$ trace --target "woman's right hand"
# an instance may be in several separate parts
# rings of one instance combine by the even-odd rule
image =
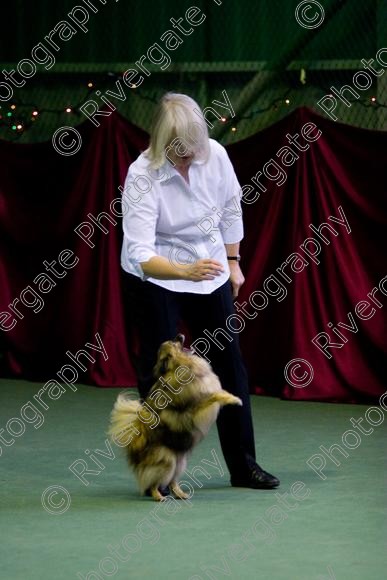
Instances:
[[[216,260],[210,259],[200,259],[193,263],[194,264],[187,265],[184,269],[183,279],[191,281],[213,280],[224,272],[224,268],[222,264]]]

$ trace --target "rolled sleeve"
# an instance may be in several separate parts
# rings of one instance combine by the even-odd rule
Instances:
[[[124,252],[122,258],[122,265],[124,269],[128,269],[129,263],[143,280],[147,279],[140,264],[157,255],[155,247],[156,237],[156,227],[159,211],[156,193],[153,188],[146,193],[139,194],[135,197],[129,196],[129,192],[135,191],[134,184],[135,175],[129,170],[125,183],[123,195],[123,214],[124,248]]]
[[[244,234],[242,213],[241,200],[241,188],[231,162],[225,149],[222,161],[224,166],[224,205],[222,209],[222,216],[219,223],[219,228],[221,232],[224,243],[229,244],[240,242],[243,238]]]
[[[222,217],[219,223],[219,228],[221,232],[223,240],[225,244],[231,244],[240,242],[243,238],[244,232],[242,216],[242,212],[240,204],[239,196],[237,196],[224,208]],[[239,210],[237,209],[239,204]]]

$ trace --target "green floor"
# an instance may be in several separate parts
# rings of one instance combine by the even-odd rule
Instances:
[[[27,423],[25,432],[10,447],[1,442],[0,473],[1,491],[0,546],[0,578],[8,580],[38,580],[82,578],[196,580],[211,578],[290,580],[336,579],[341,580],[383,580],[386,576],[386,530],[385,457],[386,421],[369,435],[361,435],[361,442],[356,449],[346,449],[350,457],[340,459],[340,467],[327,458],[323,480],[306,464],[306,460],[319,451],[319,447],[341,442],[342,434],[352,427],[348,419],[363,417],[367,407],[361,406],[290,402],[260,397],[252,397],[258,456],[261,465],[282,479],[278,492],[230,488],[226,469],[223,474],[216,464],[217,458],[225,470],[215,427],[191,457],[189,469],[202,465],[211,479],[190,480],[192,498],[189,503],[170,500],[165,506],[140,497],[119,448],[114,448],[115,458],[110,459],[105,434],[109,413],[118,390],[79,386],[77,392],[68,391],[55,401],[46,399],[50,408],[44,412],[44,424],[38,429]],[[10,417],[20,418],[20,409],[39,389],[39,384],[4,380],[0,381],[1,404],[0,429],[4,429]],[[86,460],[88,469],[96,472],[86,476],[87,486],[68,467],[78,459]],[[67,491],[50,497],[46,491],[44,509],[41,501],[42,493],[51,486],[60,486]],[[99,468],[84,451],[97,449],[105,451],[106,457],[93,453]],[[9,424],[15,433],[24,426],[20,421]],[[347,438],[349,445],[357,444],[353,439]],[[46,510],[67,510],[53,514]],[[0,430],[3,438],[11,436]]]

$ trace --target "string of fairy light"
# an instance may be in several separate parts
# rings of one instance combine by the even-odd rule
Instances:
[[[16,99],[12,102],[6,105],[0,105],[0,132],[5,132],[4,137],[14,139],[19,138],[27,131],[34,127],[38,119],[47,114],[84,116],[80,108],[91,96],[95,90],[97,85],[94,81],[89,81],[84,84],[86,92],[80,101],[74,104],[67,103],[64,107],[52,108],[40,107],[35,103],[24,102]],[[270,101],[264,106],[254,109],[243,115],[230,118],[223,116],[218,121],[229,126],[229,130],[233,133],[237,132],[239,123],[253,119],[262,114],[271,111],[276,111],[283,107],[290,107],[292,103],[291,94],[292,89],[287,89],[283,95]],[[375,95],[358,100],[354,99],[350,104],[357,104],[366,107],[371,107],[375,109],[382,108],[387,108],[387,105],[380,103]],[[131,87],[133,95],[137,98],[151,102],[156,104],[159,99],[158,95],[145,93],[134,84]],[[116,73],[108,73],[107,77],[118,76]],[[329,94],[329,91],[324,90]]]
[[[19,136],[20,136],[33,126],[33,125],[43,114],[70,115],[74,114],[81,115],[80,107],[87,100],[94,89],[94,83],[90,80],[87,84],[87,93],[76,105],[67,104],[63,107],[59,108],[52,108],[40,107],[33,103],[16,100],[7,106],[0,105],[0,129],[4,128]]]

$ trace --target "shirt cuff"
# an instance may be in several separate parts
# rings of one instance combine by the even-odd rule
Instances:
[[[154,252],[150,251],[141,251],[136,258],[130,258],[129,261],[134,269],[142,280],[145,281],[150,277],[145,274],[142,268],[141,263],[146,262],[153,257],[158,255]]]

